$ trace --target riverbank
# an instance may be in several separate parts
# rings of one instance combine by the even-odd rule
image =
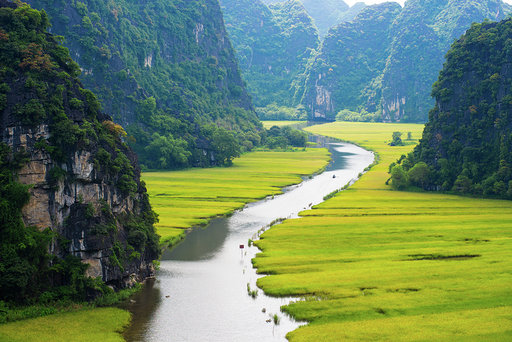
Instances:
[[[512,297],[509,292],[512,281],[512,242],[510,231],[512,224],[512,201],[486,200],[431,193],[416,193],[392,191],[386,184],[388,165],[415,146],[391,147],[386,144],[394,131],[411,132],[414,140],[420,137],[423,126],[400,124],[333,123],[320,126],[308,127],[307,131],[354,142],[379,154],[380,162],[351,187],[311,210],[302,212],[302,218],[290,220],[267,231],[257,243],[263,251],[253,262],[259,271],[273,274],[258,280],[258,286],[271,295],[311,296],[312,300],[286,306],[285,310],[298,319],[308,320],[309,324],[290,333],[287,337],[292,341],[389,340],[406,341],[426,339],[442,340],[473,339],[507,340],[511,334]]]
[[[246,204],[267,197],[282,193],[282,188],[302,182],[302,177],[312,174],[321,170],[328,164],[330,158],[327,149],[308,148],[288,152],[262,151],[250,152],[234,160],[232,167],[223,167],[203,169],[192,169],[181,171],[147,172],[143,173],[142,177],[146,184],[153,209],[159,216],[159,222],[156,227],[162,243],[172,246],[184,238],[187,230],[192,227],[204,225],[209,222],[212,218],[231,214],[235,210],[243,208]]]
[[[157,226],[158,231],[166,240],[168,244],[177,243],[184,237],[187,229],[193,226],[206,224],[211,218],[230,214],[235,210],[243,207],[246,203],[281,193],[283,187],[301,182],[303,177],[323,169],[329,162],[329,154],[326,149],[308,149],[289,152],[255,152],[246,154],[235,160],[232,167],[226,167],[203,169],[192,169],[184,171],[154,172],[144,174],[154,211],[160,214],[160,222]],[[56,313],[43,317],[27,319],[12,323],[0,324],[0,341],[69,341],[71,336],[74,341],[124,341],[120,333],[130,320],[130,315],[127,311],[116,308],[79,308],[74,311],[71,307],[69,312]]]
[[[323,173],[308,177],[298,185],[286,188],[281,195],[267,198],[250,204],[229,216],[212,220],[205,229],[192,229],[184,241],[171,250],[167,250],[162,257],[158,279],[152,287],[146,287],[140,294],[133,298],[134,302],[129,308],[133,315],[132,323],[123,335],[131,342],[143,341],[156,342],[165,340],[182,341],[200,341],[206,338],[210,341],[238,341],[242,336],[244,341],[284,341],[287,333],[295,329],[301,324],[280,313],[280,307],[296,299],[268,297],[256,288],[256,281],[260,276],[256,274],[251,261],[259,250],[250,243],[263,228],[284,217],[296,217],[298,213],[306,208],[321,202],[326,195],[344,186],[371,164],[374,158],[373,154],[356,146],[318,138],[319,145],[328,146],[332,159]]]

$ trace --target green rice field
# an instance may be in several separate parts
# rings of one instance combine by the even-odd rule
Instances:
[[[143,178],[146,183],[153,210],[159,214],[159,222],[156,226],[158,234],[162,236],[162,241],[172,245],[184,236],[185,229],[206,224],[211,218],[228,214],[250,202],[280,193],[282,188],[289,185],[298,183],[302,180],[301,176],[309,175],[325,167],[329,159],[329,152],[325,149],[308,149],[285,152],[266,152],[260,151],[248,153],[233,161],[233,166],[204,169],[190,169],[182,171],[148,172],[143,174]]]
[[[386,185],[388,165],[412,149],[417,140],[409,141],[409,146],[391,147],[387,145],[393,132],[411,132],[414,140],[421,136],[422,124],[337,123],[308,127],[311,132],[354,142],[378,153],[380,162],[351,187],[313,209],[301,213],[302,218],[289,220],[265,232],[257,245],[263,250],[254,261],[259,272],[272,275],[259,279],[258,285],[271,295],[282,296],[288,295],[305,296],[306,300],[283,308],[297,318],[311,323],[288,334],[289,341],[512,341],[512,202],[508,201],[470,198],[444,194],[394,191]]]
[[[95,342],[99,341],[106,342],[120,342],[124,340],[120,333],[130,321],[130,314],[126,311],[115,308],[100,308],[92,310],[89,309],[66,313],[61,313],[39,318],[20,321],[0,325],[0,341],[5,342],[26,342],[30,341],[45,342]]]

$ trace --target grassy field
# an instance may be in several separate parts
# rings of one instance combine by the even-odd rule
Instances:
[[[114,308],[100,308],[102,309],[84,310],[67,313],[62,313],[44,317],[4,324],[0,325],[0,342],[26,342],[30,341],[45,342],[94,342],[98,341],[107,342],[117,342],[124,341],[120,333],[130,320],[130,314],[126,311]]]
[[[273,126],[277,126],[281,127],[295,125],[304,124],[307,122],[305,121],[262,121],[264,128],[268,129],[272,127]]]
[[[284,308],[296,318],[312,322],[288,334],[290,341],[499,341],[512,340],[512,202],[506,201],[478,199],[431,193],[394,192],[386,184],[388,165],[414,146],[392,147],[387,145],[393,131],[412,132],[413,138],[419,138],[422,126],[416,125],[349,123],[333,123],[306,129],[312,132],[355,142],[380,154],[380,164],[376,165],[348,190],[308,211],[301,213],[302,218],[289,220],[269,230],[257,244],[264,251],[254,261],[259,271],[273,274],[259,280],[258,285],[271,295],[305,295],[309,299]]]
[[[226,167],[203,169],[191,169],[183,171],[147,172],[143,174],[143,178],[146,183],[152,207],[159,215],[160,222],[156,225],[158,233],[162,236],[162,241],[172,244],[183,237],[185,229],[195,226],[205,224],[213,217],[228,214],[250,202],[272,195],[281,193],[281,187],[301,182],[301,176],[311,174],[323,168],[328,163],[329,155],[326,149],[309,149],[290,152],[254,152],[248,153],[235,160],[232,167]]]

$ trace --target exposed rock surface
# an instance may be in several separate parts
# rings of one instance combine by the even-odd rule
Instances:
[[[425,122],[428,117],[428,112],[434,103],[430,95],[432,87],[443,65],[444,57],[454,39],[458,38],[475,22],[481,22],[485,19],[498,20],[505,18],[508,7],[502,0],[438,0],[434,1],[408,0],[403,8],[398,3],[390,2],[365,7],[352,21],[343,23],[331,29],[310,68],[302,104],[308,108],[311,117],[320,117],[332,120],[342,110],[374,112],[373,118],[388,122],[404,121],[411,122]],[[317,89],[323,93],[327,91],[332,94],[334,107],[327,107],[315,102]],[[318,74],[323,76],[320,81]]]
[[[221,0],[226,26],[236,52],[244,78],[247,82],[248,89],[252,96],[256,107],[264,107],[274,103],[280,106],[294,106],[300,103],[300,90],[303,86],[303,78],[308,60],[319,45],[319,34],[311,18],[299,0],[288,0],[267,6],[259,0]]]
[[[117,288],[125,287],[154,275],[153,260],[158,258],[158,239],[153,229],[154,215],[151,210],[144,185],[140,182],[140,171],[136,157],[123,141],[123,129],[99,111],[99,104],[92,93],[84,89],[77,77],[79,68],[53,37],[45,32],[48,23],[44,13],[33,10],[26,5],[20,5],[19,12],[7,8],[10,4],[0,3],[2,14],[0,37],[3,45],[0,49],[0,63],[3,69],[0,81],[0,141],[8,145],[12,151],[26,152],[26,162],[18,173],[18,182],[32,185],[30,201],[23,209],[24,224],[42,229],[50,228],[55,234],[49,251],[60,259],[72,254],[89,265],[87,274]],[[21,20],[23,11],[27,13],[25,22]]]
[[[223,127],[243,142],[245,133],[255,134],[261,126],[254,111],[251,100],[243,83],[231,43],[227,36],[218,0],[170,0],[136,1],[117,0],[103,1],[88,0],[74,1],[48,0],[27,0],[33,7],[47,12],[52,23],[51,32],[65,37],[64,45],[70,49],[70,54],[83,68],[80,78],[85,86],[96,94],[101,101],[104,111],[116,121],[124,126],[131,137],[127,141],[137,153],[142,164],[149,168],[180,168],[190,166],[209,166],[220,163],[216,156],[222,153],[212,148],[216,143],[211,127]],[[163,147],[157,143],[147,147],[159,139],[172,145]],[[215,158],[205,157],[204,151]]]

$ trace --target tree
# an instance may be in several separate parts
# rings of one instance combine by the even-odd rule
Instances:
[[[152,136],[152,141],[145,149],[146,154],[150,157],[146,166],[152,168],[178,168],[186,166],[188,163],[188,159],[191,154],[187,149],[187,142],[179,138],[174,139],[172,135],[162,136],[155,132]]]
[[[231,165],[234,158],[240,156],[240,148],[239,144],[237,140],[232,133],[221,127],[218,127],[213,133],[211,139],[211,146],[214,152],[218,162],[218,164]]]
[[[407,174],[400,165],[396,165],[392,168],[391,173],[392,185],[393,189],[398,190],[402,190],[406,188],[408,184]]]
[[[401,139],[402,133],[400,132],[393,132],[392,137],[392,142],[388,145],[393,146],[403,146],[404,144]]]
[[[423,162],[418,162],[420,163],[415,164],[407,173],[409,181],[414,185],[424,188],[428,181],[429,180],[430,170],[427,164]]]

